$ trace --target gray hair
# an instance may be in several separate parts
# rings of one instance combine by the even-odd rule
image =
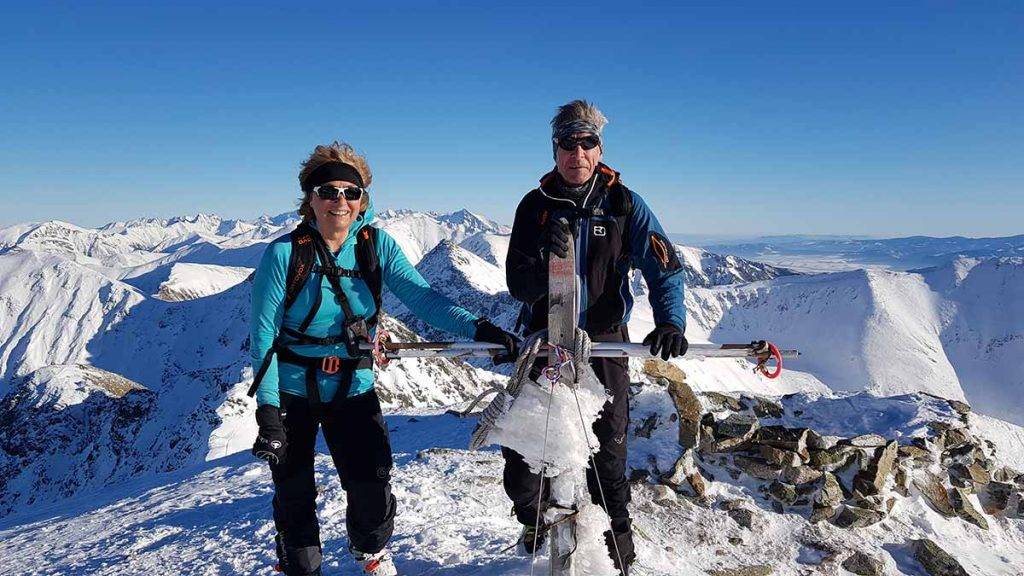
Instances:
[[[603,128],[607,125],[608,121],[604,115],[595,105],[584,100],[577,99],[559,107],[555,116],[551,119],[552,138],[556,139],[576,133],[583,132],[590,132],[600,138]]]

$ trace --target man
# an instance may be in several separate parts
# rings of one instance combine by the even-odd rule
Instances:
[[[553,151],[556,168],[541,178],[539,187],[526,195],[517,208],[507,258],[507,283],[512,296],[524,303],[520,321],[528,333],[547,327],[547,260],[550,253],[565,257],[569,242],[575,242],[581,295],[579,324],[595,342],[629,342],[626,325],[633,302],[628,283],[630,269],[639,269],[647,283],[656,327],[642,342],[664,359],[684,354],[687,347],[685,336],[684,280],[681,263],[653,213],[639,196],[627,189],[616,172],[602,163],[603,144],[601,132],[608,121],[595,105],[577,99],[559,108],[551,122]],[[627,450],[626,441],[629,415],[627,361],[607,358],[591,361],[597,376],[612,397],[593,426],[601,446],[587,475],[588,489],[595,504],[602,505],[602,491],[611,521],[611,530],[605,533],[610,555],[624,576],[635,557],[629,512],[630,488],[625,475]],[[535,528],[542,483],[517,452],[503,447],[505,489],[524,528],[523,543],[529,553],[540,547],[547,533],[546,527]]]

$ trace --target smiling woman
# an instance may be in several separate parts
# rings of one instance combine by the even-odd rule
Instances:
[[[303,190],[303,195],[300,199],[299,214],[303,216],[303,221],[308,222],[316,219],[316,215],[311,205],[312,187],[307,187],[306,182],[312,182],[312,177],[316,171],[325,169],[330,165],[339,163],[348,165],[355,173],[352,177],[358,176],[359,180],[358,185],[363,188],[369,187],[372,182],[373,176],[365,157],[361,155],[349,144],[336,141],[329,145],[318,145],[310,156],[302,165],[298,178]],[[363,194],[360,204],[360,211],[364,213],[369,204],[368,194]],[[355,184],[354,181],[347,184]]]
[[[346,522],[350,551],[365,575],[393,576],[397,573],[386,547],[394,528],[396,501],[391,492],[390,475],[393,463],[389,438],[374,385],[373,362],[363,346],[373,339],[384,286],[417,316],[437,328],[468,338],[505,346],[507,359],[515,358],[516,338],[434,292],[387,233],[368,224],[375,217],[367,188],[373,179],[365,158],[346,143],[319,145],[303,164],[298,178],[303,191],[299,211],[304,220],[294,231],[269,245],[253,279],[250,341],[253,366],[259,366],[249,394],[256,394],[259,434],[252,453],[270,463],[275,489],[273,505],[279,566],[287,576],[320,574],[321,555],[313,465],[316,438],[321,427],[347,496]]]

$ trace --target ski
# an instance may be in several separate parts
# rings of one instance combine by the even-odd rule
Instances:
[[[575,237],[571,237],[565,258],[549,252],[548,269],[548,314],[547,318],[548,370],[557,369],[549,378],[552,386],[561,385],[576,388],[578,384],[571,362],[563,362],[565,350],[574,355],[576,351],[576,332],[579,322],[579,282],[576,271]],[[544,515],[547,523],[551,525],[549,532],[550,552],[550,576],[576,576],[575,561],[573,556],[576,546],[576,493],[573,471],[550,477],[550,500]]]

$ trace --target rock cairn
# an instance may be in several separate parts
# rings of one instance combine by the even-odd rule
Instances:
[[[799,413],[787,414],[782,401],[747,394],[693,393],[680,369],[658,361],[648,361],[643,368],[650,379],[667,390],[676,408],[675,420],[683,453],[670,470],[651,470],[659,483],[701,505],[712,506],[707,483],[723,470],[734,481],[750,482],[776,512],[804,514],[812,523],[829,522],[844,529],[862,528],[882,522],[893,509],[898,498],[919,494],[939,513],[948,518],[957,517],[987,531],[990,518],[1002,516],[1024,518],[1024,473],[994,464],[995,444],[973,435],[968,425],[972,409],[962,401],[946,400],[959,419],[931,422],[924,436],[896,440],[873,434],[850,437],[825,436],[809,428],[777,425],[778,420],[799,421]],[[728,513],[738,524],[750,526],[750,510],[733,506]],[[635,434],[649,436],[657,423],[645,418],[635,426]],[[857,558],[858,570],[867,563]]]

